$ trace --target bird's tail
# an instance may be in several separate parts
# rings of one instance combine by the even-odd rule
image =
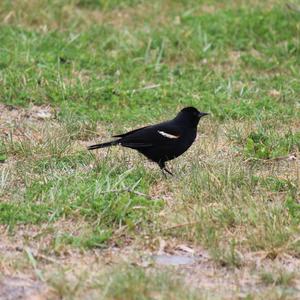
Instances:
[[[119,144],[119,140],[115,140],[117,141],[112,141],[104,143],[92,145],[87,148],[89,150],[93,150],[95,149],[108,147]]]

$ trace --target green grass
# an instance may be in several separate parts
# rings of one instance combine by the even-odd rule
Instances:
[[[145,1],[141,0],[111,1],[103,0],[24,1],[1,1],[0,8],[0,110],[0,227],[5,238],[40,250],[42,254],[59,260],[69,251],[78,251],[91,260],[81,264],[91,266],[94,253],[101,256],[112,247],[123,249],[130,247],[136,251],[156,252],[164,239],[168,249],[180,244],[207,250],[217,272],[254,272],[253,278],[260,278],[256,285],[264,284],[264,291],[259,295],[241,282],[239,289],[246,288],[245,299],[288,299],[294,295],[288,288],[299,279],[299,271],[278,270],[279,276],[250,267],[247,257],[261,254],[271,260],[290,258],[298,263],[299,255],[299,163],[300,141],[299,121],[300,14],[281,1],[216,1]],[[110,136],[143,125],[173,117],[178,110],[187,105],[212,113],[199,125],[199,138],[190,151],[170,164],[175,176],[165,179],[157,168],[129,150],[112,149],[87,152],[86,146],[96,141],[108,140]],[[137,267],[129,267],[108,275],[110,282],[107,286],[97,272],[91,279],[84,281],[84,271],[73,283],[64,272],[48,282],[62,298],[79,298],[87,290],[106,290],[105,299],[202,299],[185,289],[185,284],[164,272],[152,273]],[[45,279],[49,268],[37,254],[34,268],[22,261],[20,271],[40,272]],[[34,113],[40,105],[49,106],[51,118],[43,120]],[[0,262],[17,271],[17,264],[3,256]],[[76,277],[72,263],[65,261],[65,267]],[[212,293],[217,300],[223,297],[215,288]],[[58,265],[50,264],[58,271]]]
[[[197,241],[209,248],[213,256],[224,265],[229,260],[229,264],[238,265],[242,264],[235,250],[247,249],[257,251],[263,250],[272,253],[276,256],[284,250],[293,253],[299,253],[299,244],[292,242],[298,229],[292,225],[292,220],[298,217],[298,208],[293,199],[298,192],[298,183],[288,180],[283,181],[275,177],[262,177],[254,174],[258,171],[238,163],[221,163],[215,162],[204,166],[195,166],[190,175],[179,184],[178,192],[182,198],[176,209],[180,215],[185,217],[187,225],[178,229],[171,230],[170,234]],[[237,234],[242,238],[238,242],[236,239]],[[228,233],[233,236],[228,240]]]
[[[61,218],[70,218],[81,217],[97,228],[112,228],[118,226],[126,225],[133,229],[140,223],[148,222],[148,210],[153,211],[158,210],[161,206],[160,201],[153,201],[147,197],[149,185],[153,180],[146,174],[144,169],[129,170],[125,171],[123,166],[113,166],[106,162],[101,162],[92,169],[85,172],[76,171],[79,165],[82,167],[87,166],[80,163],[79,156],[74,156],[71,161],[69,157],[64,157],[58,161],[52,159],[37,161],[33,167],[36,175],[40,174],[38,179],[31,179],[25,178],[25,190],[21,201],[17,199],[8,203],[3,203],[1,209],[0,222],[8,225],[48,222],[53,222]],[[24,170],[23,176],[27,176],[27,170]],[[20,195],[20,191],[16,191],[16,197]]]
[[[276,157],[286,155],[293,152],[293,151],[298,152],[300,149],[300,133],[298,132],[296,133],[288,132],[282,136],[278,136],[275,131],[270,134],[267,134],[263,132],[251,132],[247,138],[244,146],[245,156],[252,157],[262,159],[267,159]]]
[[[71,23],[63,30],[50,30],[43,32],[17,26],[2,25],[1,30],[2,45],[0,59],[2,67],[1,80],[5,83],[0,95],[3,102],[18,105],[49,103],[61,106],[61,114],[70,111],[94,120],[110,122],[115,119],[128,122],[150,122],[164,111],[163,107],[155,108],[162,103],[173,113],[179,106],[190,104],[201,106],[201,109],[211,111],[218,119],[264,119],[276,114],[277,118],[284,119],[299,116],[299,110],[295,109],[297,102],[295,95],[299,92],[296,67],[299,56],[299,15],[278,5],[267,11],[249,7],[237,9],[234,7],[198,16],[188,13],[190,4],[186,4],[179,17],[180,24],[167,23],[162,26],[150,26],[151,22],[147,19],[144,26],[131,29],[129,34],[126,28],[119,29],[101,23],[93,25],[80,27]],[[231,70],[232,53],[238,53],[239,57],[235,70]],[[267,93],[274,88],[280,92],[279,99],[274,99]],[[170,19],[177,17],[176,6],[170,6]],[[146,89],[154,84],[159,84],[158,88]],[[81,31],[76,32],[77,26]]]

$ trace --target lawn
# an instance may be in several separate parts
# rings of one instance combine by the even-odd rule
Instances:
[[[300,1],[208,0],[121,0],[2,0],[0,7],[0,299],[30,299],[35,296],[39,299],[253,299],[300,299],[300,293]],[[116,147],[89,152],[86,147],[95,142],[106,141],[114,134],[171,118],[182,108],[191,105],[211,114],[201,120],[196,141],[189,151],[167,164],[175,175],[165,178],[157,166],[133,151]],[[167,265],[159,263],[155,255],[175,255],[193,259],[194,263],[185,265]]]

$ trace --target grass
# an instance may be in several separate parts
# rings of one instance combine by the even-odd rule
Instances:
[[[69,111],[96,120],[110,122],[115,118],[128,122],[138,120],[149,123],[157,114],[156,105],[162,101],[174,112],[181,105],[201,103],[202,110],[210,110],[217,118],[265,118],[270,114],[275,114],[282,119],[300,115],[293,108],[297,101],[294,96],[298,91],[297,75],[293,67],[299,51],[299,43],[298,14],[276,5],[272,10],[251,9],[234,7],[223,10],[217,10],[214,14],[194,15],[189,10],[189,5],[182,3],[183,9],[169,4],[168,18],[177,18],[179,24],[165,23],[161,26],[151,26],[150,20],[146,20],[145,25],[129,34],[127,27],[120,29],[100,23],[95,25],[79,24],[75,25],[71,16],[66,18],[66,29],[55,27],[55,15],[46,32],[34,31],[27,22],[29,17],[23,16],[24,27],[2,24],[2,39],[4,44],[1,57],[3,68],[1,76],[6,85],[0,95],[5,103],[26,105],[29,101],[37,104],[50,103],[62,106],[62,112]],[[60,9],[77,9],[79,4],[66,2]],[[278,90],[279,95],[277,100],[268,93],[274,89]],[[157,1],[152,10],[163,9]],[[237,71],[230,70],[232,63],[238,65]],[[154,84],[159,84],[158,88],[148,89]],[[158,109],[158,114],[162,113],[163,109]],[[245,67],[248,72],[241,72]],[[11,53],[12,44],[15,50]],[[101,115],[96,111],[101,109]]]
[[[284,273],[280,271],[279,270],[279,274],[274,274],[270,272],[263,272],[261,275],[261,279],[265,284],[278,285],[288,286],[292,285],[294,277],[294,274],[292,273],[287,273],[289,272]]]
[[[148,270],[117,262],[117,269],[110,269],[100,260],[119,256],[112,249],[130,249],[139,255],[160,250],[158,242],[164,240],[172,252],[175,245],[184,244],[207,251],[216,274],[238,272],[250,274],[252,285],[261,289],[259,294],[239,279],[236,285],[245,289],[244,299],[289,299],[297,293],[299,271],[285,269],[285,261],[297,266],[300,253],[299,240],[299,155],[300,151],[299,110],[299,93],[300,17],[297,0],[291,7],[277,0],[259,1],[134,1],[67,0],[59,1],[18,1],[1,1],[0,8],[0,82],[0,225],[2,238],[13,244],[21,243],[19,257],[14,262],[7,252],[0,259],[0,269],[34,274],[35,278],[42,279],[62,298],[79,298],[86,292],[106,291],[103,299],[219,299],[225,299],[218,284],[205,285],[201,283],[186,285],[187,278],[194,278],[189,270],[177,277],[179,271]],[[171,117],[181,108],[190,104],[212,115],[200,123],[198,140],[186,154],[170,164],[175,176],[165,179],[157,168],[132,151],[115,148],[89,153],[85,147],[95,141],[110,139],[110,135]],[[272,264],[281,259],[277,275],[252,266],[257,258]],[[107,285],[97,269],[87,280],[83,264],[91,267],[93,263],[101,270],[111,272]],[[28,262],[24,246],[38,250]],[[81,253],[79,265],[73,265],[72,258]],[[194,286],[198,292],[204,285],[206,293],[194,294]],[[238,292],[233,289],[231,299],[238,298]]]
[[[202,296],[193,291],[186,290],[180,279],[173,275],[172,275],[170,271],[160,272],[146,272],[143,268],[126,265],[122,265],[117,269],[112,268],[109,273],[105,273],[98,276],[92,286],[90,287],[91,291],[88,295],[91,299],[95,299],[100,296],[106,299],[155,299],[157,296],[160,299],[187,299],[191,300],[202,299],[206,299],[205,296]],[[64,278],[57,278],[53,277],[51,283],[53,286],[59,293],[62,298],[71,296],[73,297],[80,296],[80,285],[84,284],[86,278],[78,278],[78,285],[75,284],[69,281],[65,273],[59,273]],[[67,283],[61,286],[63,280]]]

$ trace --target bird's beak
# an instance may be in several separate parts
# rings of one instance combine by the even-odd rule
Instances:
[[[210,114],[209,113],[201,112],[200,111],[198,115],[200,119],[201,117],[205,116]]]

